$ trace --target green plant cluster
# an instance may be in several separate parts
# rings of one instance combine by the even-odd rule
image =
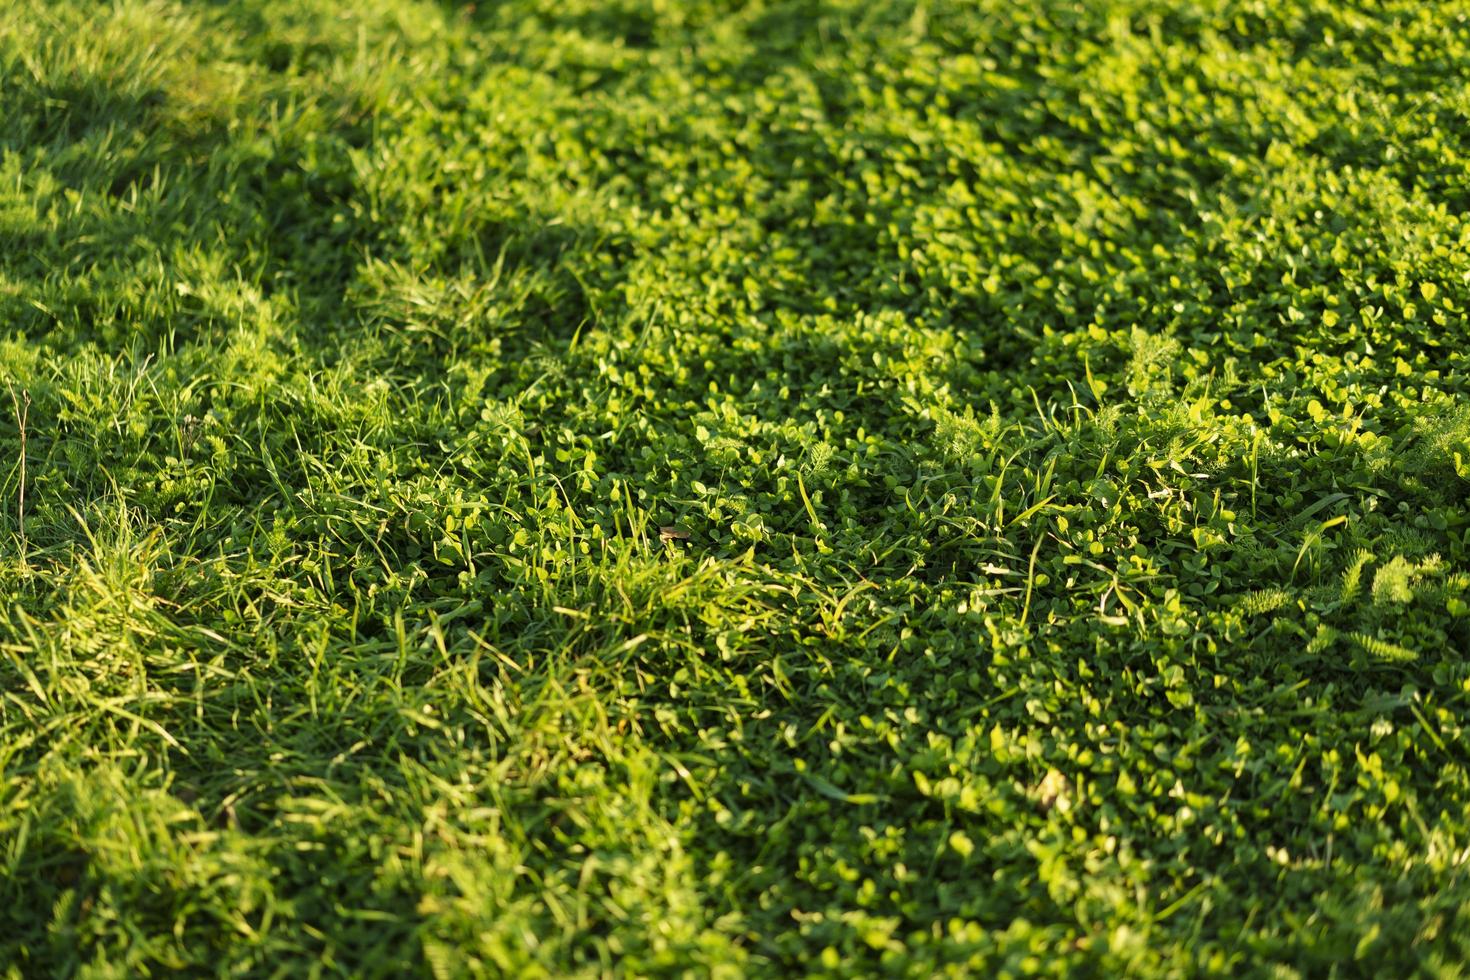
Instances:
[[[0,772],[0,972],[9,976],[710,974],[1457,976],[1470,966],[1470,347],[1470,5],[1460,0],[488,0],[232,0],[0,1]]]

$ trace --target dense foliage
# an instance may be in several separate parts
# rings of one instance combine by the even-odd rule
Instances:
[[[1470,963],[1470,392],[1466,314],[1470,301],[1470,3],[1411,0],[487,0],[475,6],[425,2],[0,0],[0,692],[0,968],[13,976],[165,974],[779,973],[1456,975]]]

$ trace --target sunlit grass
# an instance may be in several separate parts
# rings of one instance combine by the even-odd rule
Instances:
[[[10,975],[759,975],[1459,975],[1470,953],[1470,778],[1463,743],[1470,708],[1466,310],[1470,295],[1462,78],[1470,58],[1465,4],[647,0],[120,3],[8,2],[0,6],[0,962]]]

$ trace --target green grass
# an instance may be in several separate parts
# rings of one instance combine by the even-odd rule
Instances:
[[[1460,976],[1470,965],[1470,88],[1470,3],[1346,0],[482,0],[480,4],[0,0],[0,973],[7,976],[717,974]]]

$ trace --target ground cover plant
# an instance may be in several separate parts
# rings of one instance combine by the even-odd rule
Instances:
[[[1466,307],[1470,305],[1470,4],[1312,0],[489,0],[477,4],[2,0],[0,27],[0,969],[9,976],[715,974],[1458,976],[1470,960],[1470,541]]]

